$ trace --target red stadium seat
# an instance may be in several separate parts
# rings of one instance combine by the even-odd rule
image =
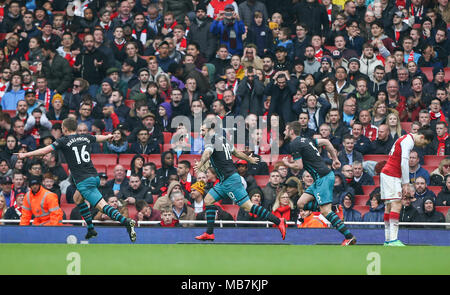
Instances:
[[[421,166],[425,169],[431,174],[433,170],[434,171],[437,167],[437,165],[423,165]]]
[[[182,154],[179,158],[178,160],[178,164],[181,161],[186,160],[190,162],[192,167],[195,163],[195,161],[199,161],[201,159],[201,155],[186,154]]]
[[[364,192],[364,195],[368,195],[367,196],[378,186],[372,185],[363,185],[362,188]]]
[[[94,165],[106,165],[117,164],[118,159],[116,154],[91,154],[91,159]]]
[[[374,183],[377,187],[378,186],[380,185],[380,176],[378,175],[376,175],[373,177]]]
[[[375,162],[387,161],[388,157],[388,155],[364,155],[364,161],[377,161]]]
[[[96,169],[99,173],[102,172],[106,173],[107,171],[107,165],[99,165],[101,164],[95,166]]]
[[[352,208],[360,212],[363,218],[364,214],[366,214],[370,210],[369,206],[363,205],[356,205]]]
[[[450,80],[450,68],[448,67],[446,67],[444,68],[445,76],[444,78],[446,83]]]
[[[114,164],[112,165],[106,165],[106,172],[108,179],[109,180],[113,178],[114,178],[114,167],[118,164]]]
[[[263,188],[268,184],[269,180],[269,175],[254,175],[254,177],[258,186],[261,188]]]
[[[366,205],[367,202],[369,198],[369,195],[357,195],[356,194],[355,199],[354,205],[356,206],[356,205],[360,206],[362,205]]]
[[[16,110],[2,110],[3,113],[8,113],[10,116],[12,118],[16,116]]]
[[[323,47],[328,50],[328,52],[329,50],[331,54],[335,49],[336,51],[336,46],[333,46],[327,45]]]
[[[131,160],[137,155],[135,154],[119,154],[118,159],[118,164],[125,165],[131,166]]]
[[[49,120],[52,124],[53,125],[57,124],[58,123],[62,123],[62,120]]]
[[[62,204],[67,204],[66,194],[61,194],[60,203],[60,207],[61,205]]]
[[[146,158],[146,162],[151,162],[155,164],[157,168],[157,169],[161,168],[162,164],[161,163],[161,155],[159,154],[152,154],[148,155],[143,156]]]
[[[424,158],[424,165],[431,166],[433,166],[438,167],[440,163],[446,156],[430,155],[425,155]]]
[[[238,212],[240,207],[238,205],[230,204],[228,205],[222,205],[222,206],[224,210],[232,215],[234,220],[238,220],[237,219]]]
[[[128,214],[129,218],[131,218],[136,220],[137,210],[135,205],[127,205],[128,210]]]
[[[173,146],[169,143],[170,144],[163,144],[162,151],[160,152],[163,152],[170,151],[172,147]]]
[[[76,204],[63,203],[61,202],[60,206],[62,210],[63,210],[66,215],[66,219],[69,220],[70,220],[70,216],[71,212],[72,211],[75,206],[76,208]]]
[[[429,191],[430,190],[434,192],[433,193],[437,196],[439,192],[441,192],[443,188],[440,186],[428,186]]]
[[[7,33],[0,33],[0,41],[4,40],[6,36]]]
[[[407,132],[408,134],[411,130],[411,128],[412,122],[401,122],[401,128]]]
[[[433,80],[433,74],[432,72],[433,68],[431,67],[421,67],[421,71],[425,74],[428,80],[431,81]]]
[[[171,140],[171,139],[173,135],[171,132],[163,132],[164,142],[164,144],[170,144]]]
[[[435,207],[436,211],[441,212],[444,216],[445,218],[447,214],[447,213],[450,208],[449,206],[437,206]]]

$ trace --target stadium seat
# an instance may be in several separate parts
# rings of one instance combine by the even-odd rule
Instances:
[[[437,165],[423,165],[421,166],[431,174],[437,167]]]
[[[125,165],[131,166],[131,160],[137,155],[135,154],[119,154],[118,159],[118,164]]]
[[[63,204],[67,204],[66,194],[61,194],[60,202],[60,206]]]
[[[448,67],[446,67],[444,68],[445,76],[444,78],[446,83],[450,80],[450,68]]]
[[[323,47],[328,50],[328,52],[329,50],[331,54],[335,49],[336,51],[336,46],[327,45]]]
[[[373,154],[371,155],[364,155],[364,161],[377,161],[375,162],[387,161],[388,157],[388,155],[377,155]]]
[[[61,202],[60,206],[63,211],[65,212],[67,220],[70,220],[70,216],[71,212],[76,205],[74,204],[70,204],[66,202],[64,203]]]
[[[99,165],[101,164],[95,166],[96,170],[100,173],[102,172],[106,173],[107,171],[107,165]]]
[[[118,158],[116,154],[91,154],[91,159],[94,165],[106,165],[117,164]]]
[[[355,207],[357,204],[358,206],[361,205],[366,205],[367,202],[369,198],[369,195],[357,195],[356,194],[354,203]]]
[[[268,184],[269,180],[269,175],[254,175],[254,177],[258,186],[261,188],[263,188]]]
[[[238,220],[237,219],[238,212],[240,207],[238,205],[230,204],[228,205],[222,205],[222,206],[224,210],[232,215],[234,220]]]
[[[411,130],[411,128],[412,122],[401,122],[401,128],[407,132],[408,134]]]
[[[352,208],[360,212],[362,217],[370,210],[369,206],[363,205],[356,205]]]
[[[16,113],[16,110],[2,110],[3,113],[7,113],[9,114],[11,118],[15,117]]]
[[[186,160],[190,162],[192,168],[195,163],[195,161],[199,161],[201,159],[201,155],[186,154],[182,154],[178,159],[178,164],[181,161]]]
[[[431,81],[433,80],[433,74],[432,72],[433,68],[431,67],[420,67],[421,71],[425,74],[428,80]]]
[[[439,192],[441,192],[443,188],[440,186],[428,186],[429,191],[430,190],[437,196]]]
[[[0,33],[0,41],[4,40],[6,36],[7,33]]]
[[[450,208],[449,206],[437,206],[435,207],[436,211],[441,212],[444,216],[445,218],[447,214],[447,213]]]
[[[170,144],[171,140],[171,139],[173,135],[171,132],[163,132],[164,142],[164,144]]]
[[[62,123],[62,120],[48,120],[50,121],[52,125],[59,123]]]
[[[115,164],[111,165],[106,165],[106,172],[108,179],[109,180],[114,178],[114,167],[117,165]]]
[[[368,195],[367,196],[378,186],[372,185],[363,185],[362,188],[364,192],[364,195]]]
[[[136,220],[137,210],[135,205],[127,205],[128,210],[128,214],[129,218],[131,218]]]
[[[146,157],[146,162],[151,162],[155,164],[157,168],[157,169],[161,168],[162,164],[161,163],[161,155],[159,154],[152,154],[148,155],[144,155],[145,159]]]
[[[379,186],[380,184],[380,177],[379,175],[375,175],[373,178],[375,186]]]
[[[438,167],[440,163],[446,156],[430,155],[425,155],[424,158],[424,165],[431,166],[433,166]]]

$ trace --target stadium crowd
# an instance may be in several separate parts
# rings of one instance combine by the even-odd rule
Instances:
[[[447,70],[450,48],[447,26],[450,22],[450,5],[448,0],[279,0],[275,1],[263,0],[88,0],[82,1],[0,0],[0,147],[0,219],[20,219],[25,195],[29,189],[29,179],[41,178],[41,185],[57,195],[61,207],[73,203],[75,188],[61,153],[51,153],[41,158],[19,159],[13,154],[49,145],[62,135],[61,121],[69,116],[78,120],[78,133],[114,134],[113,141],[93,146],[92,159],[99,172],[101,193],[109,204],[137,221],[160,221],[160,226],[181,226],[179,220],[205,220],[203,197],[219,181],[213,168],[194,176],[192,155],[198,157],[203,149],[203,140],[199,135],[199,120],[211,116],[217,117],[232,139],[242,129],[246,141],[235,147],[260,157],[258,165],[236,160],[236,166],[252,202],[271,210],[277,216],[296,222],[296,227],[328,227],[327,221],[316,212],[296,210],[297,199],[314,180],[308,172],[289,170],[278,155],[289,154],[289,142],[283,138],[286,123],[299,120],[304,137],[329,139],[338,152],[342,167],[336,172],[333,203],[335,211],[346,221],[383,221],[384,204],[381,200],[377,179],[384,161],[369,159],[371,155],[387,155],[396,139],[427,124],[436,132],[435,140],[426,148],[413,150],[409,163],[412,193],[402,199],[401,222],[450,222],[450,214],[435,207],[450,206],[450,138],[448,132],[450,113],[450,85]],[[257,216],[244,211],[230,212],[231,200],[218,203],[217,220],[259,220]],[[65,210],[61,219],[82,219],[76,207],[70,212]],[[92,208],[94,220],[107,220],[108,216]],[[425,162],[431,156],[441,161],[431,167]],[[331,165],[328,153],[324,149],[321,156]],[[239,117],[244,119],[231,124],[228,119]],[[185,119],[182,124],[176,123],[182,115]],[[100,164],[94,159],[108,159]]]

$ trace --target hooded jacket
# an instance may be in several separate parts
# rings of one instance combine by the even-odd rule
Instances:
[[[360,212],[354,209],[353,210],[354,204],[354,198],[351,194],[350,197],[352,203],[350,207],[348,208],[347,208],[343,205],[344,201],[344,198],[342,198],[342,203],[341,201],[343,211],[344,221],[345,222],[349,221],[352,222],[358,222],[362,221],[362,216]],[[355,226],[348,226],[351,227],[357,227]]]
[[[450,206],[450,191],[445,184],[447,180],[448,177],[450,177],[450,175],[446,175],[444,181],[443,189],[438,194],[436,200],[436,206]]]
[[[365,222],[383,222],[384,213],[384,209],[385,207],[384,203],[381,203],[375,208],[370,207],[370,211],[365,214],[364,213],[363,220]],[[383,226],[379,225],[367,225],[364,227],[373,228],[380,228]]]
[[[348,185],[345,177],[342,173],[338,172],[335,172],[335,176],[340,178],[341,180],[341,184],[336,186],[337,185],[334,186],[333,193],[333,200],[332,204],[335,205],[341,204],[343,200],[346,195],[354,196],[354,189]]]
[[[408,206],[402,206],[402,208],[400,213],[400,217],[399,221],[402,222],[416,222],[416,220],[419,214],[416,208],[411,204]]]
[[[432,223],[441,222],[445,222],[445,217],[442,213],[435,210],[436,202],[435,198],[429,197],[425,197],[423,200],[422,205],[423,210],[424,208],[424,212],[419,214],[417,218],[416,222],[434,222]],[[433,210],[430,212],[425,212],[425,202],[429,200],[433,201]],[[424,225],[420,227],[427,228],[446,228],[443,226],[432,226]]]

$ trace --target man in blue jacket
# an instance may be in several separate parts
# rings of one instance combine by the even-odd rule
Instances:
[[[226,44],[231,55],[237,54],[243,55],[243,43],[242,36],[245,32],[245,27],[244,22],[240,20],[239,14],[234,9],[233,5],[230,4],[226,6],[224,11],[219,13],[217,19],[212,22],[210,29],[211,33],[218,36],[221,44]]]
[[[1,100],[1,104],[2,110],[16,110],[17,105],[17,101],[24,100],[25,95],[25,91],[22,88],[22,78],[21,74],[17,72],[18,73],[13,73],[11,79],[11,86],[10,90],[5,93]]]

